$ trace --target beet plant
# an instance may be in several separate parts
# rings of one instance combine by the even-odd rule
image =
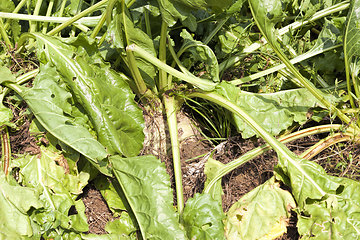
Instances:
[[[62,1],[50,0],[24,1],[0,0],[0,31],[3,42],[1,61],[1,111],[2,171],[0,175],[1,239],[275,239],[285,233],[291,212],[296,212],[298,233],[303,239],[358,239],[360,235],[360,205],[359,182],[347,178],[329,176],[321,166],[310,160],[318,153],[336,143],[344,141],[359,142],[359,126],[358,116],[360,92],[358,80],[359,1],[319,1],[253,0],[197,1],[143,0]],[[205,173],[207,177],[204,189],[184,203],[179,141],[179,126],[197,124],[180,111],[185,102],[197,102],[200,116],[212,116],[209,104],[216,107],[242,138],[262,138],[267,143],[226,164],[213,160],[211,152],[206,156]],[[273,177],[245,195],[225,213],[222,208],[222,177],[247,162],[270,149],[275,150],[279,159]],[[44,136],[37,154],[23,154],[12,158],[8,130],[16,127],[11,110],[2,103],[10,93],[13,102],[25,101],[33,118],[29,131]],[[84,204],[79,196],[91,180],[98,187],[117,220],[106,225],[107,234],[98,236],[85,233],[89,230]],[[172,160],[176,199],[174,203],[170,178],[159,156],[141,154],[145,139],[153,139],[158,155],[168,155]],[[284,145],[288,142],[324,132],[330,134],[298,156]],[[19,55],[35,58],[38,66],[31,70],[14,70]],[[143,117],[157,120],[160,128],[154,133]],[[242,66],[248,67],[243,76],[237,79],[235,71]],[[316,124],[326,116],[339,124]],[[295,128],[313,120],[315,126],[301,130]],[[213,119],[206,119],[215,130],[220,123]],[[229,81],[223,78],[224,73],[234,73]],[[186,129],[188,135],[198,134]],[[287,185],[289,190],[284,190],[280,185]]]

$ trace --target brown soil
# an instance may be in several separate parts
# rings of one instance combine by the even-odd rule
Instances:
[[[89,226],[89,233],[98,234],[106,234],[105,225],[110,221],[115,219],[112,214],[100,192],[96,189],[94,185],[90,184],[84,190],[84,192],[81,198],[83,201],[86,208],[85,213],[87,217]]]
[[[224,192],[223,199],[223,209],[226,211],[245,194],[264,182],[273,175],[273,168],[277,161],[276,155],[273,150],[268,152],[241,166],[224,177],[222,183]],[[185,200],[193,196],[194,194],[203,190],[206,177],[203,170],[206,159],[205,155],[215,149],[212,144],[199,138],[194,137],[184,140],[181,144],[181,151],[183,178]],[[339,143],[327,149],[320,154],[313,160],[323,166],[330,175],[350,177],[356,180],[360,180],[360,146],[349,142],[347,143]],[[89,225],[89,233],[100,234],[107,233],[104,229],[107,222],[114,219],[111,212],[107,206],[105,201],[98,190],[91,183],[84,189],[84,193],[81,197],[86,207],[86,213]],[[14,131],[10,131],[10,138],[12,150],[14,155],[26,152],[34,154],[38,153],[38,143],[42,141],[40,136],[33,136],[29,134],[29,128],[30,122],[23,113],[26,106],[13,108],[15,120],[20,127]],[[213,157],[217,160],[223,163],[227,163],[237,158],[248,151],[262,144],[262,140],[251,139],[245,140],[238,136],[231,138],[215,147],[216,151]],[[314,136],[294,142],[287,145],[291,150],[299,154],[311,145],[315,143],[325,136]],[[290,224],[288,228],[288,233],[279,239],[299,239],[296,227],[296,215],[294,214],[290,219]],[[172,163],[169,157],[163,157],[162,160],[166,162],[167,170],[173,180],[172,167]]]

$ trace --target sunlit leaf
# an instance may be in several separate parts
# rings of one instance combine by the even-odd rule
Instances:
[[[289,192],[281,189],[278,181],[276,183],[274,177],[263,184],[257,187],[245,195],[228,210],[225,226],[227,239],[274,239],[281,236],[286,230],[290,215],[290,209],[295,207],[295,201]]]
[[[195,194],[194,198],[189,199],[184,209],[183,215],[184,225],[189,239],[202,239],[206,240],[215,239],[226,239],[224,233],[224,227],[223,220],[225,217],[220,203],[212,198],[210,194]]]
[[[114,173],[119,182],[139,226],[142,236],[146,239],[150,238],[161,239],[185,239],[184,233],[181,229],[178,221],[178,217],[173,207],[172,202],[173,196],[169,177],[166,172],[165,165],[153,156],[145,156],[129,158],[122,158],[118,156],[111,156],[110,160],[113,166]]]
[[[38,55],[42,57],[43,61],[52,63],[60,74],[63,80],[71,90],[76,101],[84,108],[90,119],[97,133],[99,142],[105,146],[109,154],[118,153],[127,156],[137,156],[142,147],[144,136],[143,131],[143,126],[144,122],[141,110],[134,101],[134,95],[124,79],[107,65],[103,63],[98,54],[94,51],[94,47],[85,37],[81,36],[71,42],[75,47],[65,43],[55,38],[36,33],[38,48]]]
[[[291,126],[294,122],[298,122],[300,124],[304,124],[307,120],[307,113],[311,108],[319,106],[317,99],[308,93],[307,89],[299,89],[279,91],[280,92],[265,94],[259,94],[243,91],[233,85],[225,83],[222,83],[217,86],[217,92],[233,102],[246,111],[264,127],[264,129],[273,135],[277,135],[282,131]],[[245,139],[246,138],[251,137],[255,135],[255,131],[248,126],[238,117],[234,115],[235,126]],[[337,99],[333,96],[324,94],[324,97],[332,101]]]

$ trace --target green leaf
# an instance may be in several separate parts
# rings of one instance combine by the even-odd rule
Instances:
[[[113,234],[118,234],[128,236],[133,233],[135,233],[137,229],[135,227],[128,213],[124,211],[123,213],[122,211],[120,218],[116,219],[113,221],[111,221],[106,224],[105,229],[108,233]]]
[[[350,74],[352,79],[355,90],[356,96],[359,97],[360,93],[359,80],[358,82],[357,76],[360,70],[359,62],[360,52],[360,18],[359,14],[360,8],[360,0],[352,0],[349,11],[347,17],[347,22],[344,35],[344,49],[345,61],[346,75],[348,83],[348,91],[351,92],[350,85]]]
[[[119,156],[111,156],[110,160],[113,166],[113,170],[116,177],[119,182],[139,226],[142,235],[144,239],[152,238],[157,239],[185,239],[185,235],[178,222],[178,217],[172,205],[173,196],[169,177],[166,172],[164,163],[152,156],[146,156],[127,158],[122,158]]]
[[[78,175],[66,174],[64,168],[55,163],[63,158],[59,153],[51,151],[41,146],[41,156],[34,156],[28,155],[21,158],[17,158],[12,161],[14,165],[20,168],[19,174],[21,182],[24,186],[33,188],[41,193],[39,198],[46,208],[32,213],[32,219],[41,226],[43,232],[47,231],[51,229],[70,230],[78,232],[83,232],[88,231],[88,226],[85,214],[85,206],[81,200],[75,201],[76,198],[82,193],[82,189],[86,186],[88,182],[89,174],[82,172]],[[69,211],[72,206],[77,210],[75,214],[69,215]]]
[[[171,27],[179,20],[187,27],[192,31],[195,31],[197,25],[195,17],[190,13],[193,9],[180,1],[161,0],[157,0],[159,7],[162,19],[164,21]]]
[[[304,208],[302,212],[299,212],[297,225],[299,233],[305,239],[359,239],[360,233],[360,194],[358,190],[360,186],[359,182],[344,178],[335,178],[333,179],[344,187],[337,190],[340,192],[336,196],[332,195],[322,201],[309,202]]]
[[[0,83],[7,82],[15,82],[16,80],[15,75],[13,75],[11,71],[6,67],[4,66],[0,66],[0,75],[2,76],[0,80]]]
[[[35,80],[35,84],[33,88],[22,88],[22,91],[18,91],[18,94],[23,98],[30,108],[41,125],[54,136],[86,157],[103,173],[110,176],[110,174],[106,167],[107,163],[104,159],[108,155],[104,148],[91,134],[88,129],[81,125],[76,123],[75,119],[69,116],[71,112],[71,106],[68,100],[72,95],[57,84],[60,75],[49,65],[41,67],[40,71]]]
[[[351,0],[351,5],[348,13],[346,26],[344,36],[344,52],[345,56],[349,61],[350,62],[353,57],[360,57],[360,16],[358,15],[360,10],[360,1],[358,0],[353,0],[352,2]]]
[[[13,1],[9,0],[0,0],[0,12],[11,12],[15,9],[15,5]]]
[[[320,105],[317,104],[317,99],[311,95],[309,95],[307,89],[286,90],[274,93],[266,94],[259,94],[242,91],[238,88],[228,83],[222,83],[217,86],[216,91],[246,111],[251,116],[255,119],[272,135],[277,135],[282,131],[288,128],[295,122],[302,124],[307,121],[306,115],[309,109]],[[255,135],[255,131],[234,114],[233,114],[236,127],[238,131],[242,133],[242,138],[248,138]],[[327,95],[323,94],[324,98],[334,101],[335,97],[331,95]]]
[[[204,187],[205,189],[207,186],[211,181],[213,179],[216,177],[219,171],[224,165],[224,164],[218,161],[217,161],[210,156],[207,161],[205,165],[204,172],[206,175],[206,181]],[[222,188],[221,183],[221,179],[219,179],[213,186],[209,192],[209,193],[212,197],[214,199],[218,201],[218,203],[222,204],[222,195],[224,194]]]
[[[286,174],[285,180],[292,189],[293,195],[299,207],[298,211],[298,224],[299,234],[306,238],[321,239],[358,239],[360,231],[360,194],[358,190],[360,186],[359,182],[344,178],[335,177],[327,175],[324,169],[316,163],[303,159],[297,159],[297,161],[291,163],[280,157],[278,172],[282,175]]]
[[[148,35],[139,28],[136,27],[128,15],[128,14],[123,15],[120,9],[119,5],[116,9],[116,13],[110,25],[108,30],[107,39],[114,47],[125,51],[125,47],[127,46],[127,43],[131,44],[135,43],[140,46],[148,52],[154,56],[156,56],[156,53],[153,41]],[[140,57],[135,54],[137,65],[144,80],[152,89],[155,85],[156,68],[150,63],[144,59]]]
[[[125,206],[123,202],[115,188],[112,182],[104,176],[103,177],[102,175],[97,177],[95,181],[94,181],[96,189],[98,189],[101,193],[106,202],[109,209],[113,212],[115,217],[121,213],[122,211],[126,210]]]
[[[194,63],[195,62],[201,62],[205,64],[205,69],[207,70],[207,74],[209,74],[211,79],[215,82],[220,82],[219,75],[219,68],[216,56],[215,55],[211,48],[199,41],[194,40],[190,33],[188,33],[184,28],[180,35],[184,40],[183,44],[182,49],[187,49],[185,50],[191,53],[190,57],[185,59],[184,66],[191,67]]]
[[[219,11],[222,10],[226,10],[228,7],[233,1],[234,0],[226,0],[222,1],[212,0],[178,0],[178,2],[180,2],[186,6],[197,10],[198,9],[214,8],[214,9]]]
[[[281,169],[280,174],[282,170],[286,174],[288,178],[288,182],[292,187],[292,193],[296,201],[300,208],[305,207],[307,199],[322,199],[327,192],[335,194],[340,185],[330,176],[326,174],[325,170],[316,163],[300,158],[294,156],[294,160],[290,162],[281,156],[279,156],[279,163],[276,169]],[[283,180],[286,182],[286,179]]]
[[[0,219],[1,217],[0,226],[0,239],[22,239],[26,237],[30,238],[31,236],[35,235],[39,235],[38,231],[32,228],[36,228],[36,223],[33,222],[30,217],[30,208],[38,209],[43,208],[43,204],[39,198],[41,192],[37,191],[36,189],[27,187],[23,187],[19,185],[11,184],[6,180],[5,175],[2,170],[0,172]]]
[[[196,193],[194,197],[188,200],[184,209],[183,216],[184,226],[186,230],[189,239],[202,239],[206,240],[211,239],[226,239],[224,233],[224,225],[222,221],[225,217],[221,205],[218,201],[214,200],[209,194],[200,194]]]
[[[143,131],[144,121],[142,115],[142,111],[137,105],[134,100],[134,95],[125,80],[108,66],[103,63],[97,52],[94,51],[94,42],[88,43],[87,39],[81,35],[76,39],[71,42],[75,47],[65,43],[56,38],[43,35],[39,33],[33,33],[37,40],[39,56],[46,56],[46,60],[41,58],[52,63],[60,74],[63,80],[71,90],[78,103],[84,108],[90,119],[97,133],[99,142],[105,146],[110,154],[118,153],[127,156],[134,156],[138,155],[143,145],[144,136]]]
[[[287,191],[281,189],[279,183],[275,182],[275,178],[273,177],[263,184],[257,187],[245,195],[228,210],[227,214],[227,218],[225,222],[225,226],[227,239],[274,239],[286,232],[286,229],[290,215],[290,209],[296,207],[295,202],[291,194]]]
[[[282,62],[284,63],[293,76],[291,80],[298,84],[296,80],[298,80],[318,101],[320,103],[330,111],[334,113],[343,121],[348,124],[352,125],[349,118],[334,105],[325,98],[323,92],[316,88],[313,83],[306,79],[299,71],[289,60],[277,43],[277,38],[275,32],[274,25],[279,22],[280,19],[282,19],[282,11],[286,7],[287,3],[280,0],[250,0],[249,3],[250,9],[257,25],[263,35]]]

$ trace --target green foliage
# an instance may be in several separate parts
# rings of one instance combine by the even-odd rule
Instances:
[[[112,43],[112,47],[116,48],[119,51],[125,51],[126,46],[136,43],[138,45],[154,56],[156,55],[153,39],[149,36],[141,29],[135,26],[128,13],[123,13],[119,5],[115,9],[115,15],[108,28],[109,34],[107,34],[107,40]],[[137,62],[137,66],[139,69],[142,76],[147,84],[153,88],[155,85],[154,79],[156,75],[156,71],[155,67],[144,59],[136,55],[135,55]]]
[[[274,177],[263,184],[257,187],[245,195],[228,210],[225,226],[227,239],[273,239],[282,235],[286,230],[287,224],[287,220],[290,216],[290,209],[296,206],[293,198],[289,192],[280,188],[279,182],[276,182]]]
[[[182,216],[184,223],[185,228],[189,239],[202,239],[206,240],[213,239],[226,239],[224,233],[224,225],[222,221],[225,217],[221,206],[218,201],[214,200],[209,194],[195,194],[194,198],[189,199],[187,203]]]
[[[30,208],[39,209],[44,207],[44,203],[41,202],[39,198],[41,192],[36,189],[28,187],[23,187],[18,184],[14,183],[14,181],[10,182],[7,181],[4,173],[1,170],[0,175],[0,187],[2,194],[0,194],[0,214],[2,219],[7,221],[1,221],[0,226],[0,239],[25,239],[26,237],[30,238],[31,237],[39,234],[32,228],[40,228],[30,217]]]
[[[195,41],[189,32],[183,30],[180,35],[184,40],[184,42],[182,47],[183,51],[187,51],[190,52],[190,57],[183,62],[184,66],[191,67],[194,63],[199,62],[204,63],[205,67],[207,73],[214,82],[220,82],[219,75],[219,68],[216,56],[215,55],[211,48],[199,41]]]
[[[98,176],[95,181],[95,187],[100,191],[106,202],[109,208],[113,213],[115,217],[121,214],[122,211],[126,210],[125,205],[123,201],[116,190],[114,184],[108,179],[104,176]]]
[[[118,156],[111,156],[110,160],[112,164],[114,173],[119,182],[139,226],[139,228],[144,239],[150,238],[159,239],[184,239],[185,235],[178,222],[178,216],[172,205],[172,191],[170,185],[170,179],[166,172],[165,165],[153,156],[145,156],[129,158],[122,158]]]
[[[56,163],[64,158],[57,152],[41,147],[41,155],[27,155],[12,160],[11,167],[14,171],[18,171],[18,184],[12,176],[6,178],[2,172],[0,174],[2,194],[0,198],[1,206],[1,214],[4,219],[8,219],[0,224],[0,236],[5,239],[12,238],[21,239],[25,238],[36,239],[40,239],[40,236],[46,237],[65,236],[75,236],[81,232],[88,231],[88,226],[85,214],[85,207],[82,201],[75,199],[82,193],[82,189],[87,185],[89,174],[82,172],[76,175],[65,173],[65,169]],[[69,212],[72,206],[77,213]]]
[[[43,70],[37,77],[34,87],[30,89],[24,88],[18,92],[28,105],[41,125],[54,136],[63,142],[88,158],[99,170],[105,174],[110,174],[106,167],[107,163],[104,160],[107,154],[105,149],[92,135],[87,128],[76,122],[76,118],[68,117],[71,112],[71,106],[68,100],[71,95],[57,84],[59,80],[59,74],[52,68],[48,65],[44,65],[41,69]]]
[[[329,176],[322,167],[315,163],[304,159],[298,159],[291,163],[283,158],[282,157],[277,170],[283,176],[283,181],[291,186],[293,195],[298,205],[298,223],[299,233],[304,236],[309,238],[314,237],[314,239],[335,238],[339,236],[346,238],[358,237],[360,220],[359,210],[360,204],[360,199],[359,194],[355,189],[359,188],[359,183],[349,179]],[[352,219],[349,221],[346,219]]]
[[[44,61],[48,61],[55,65],[63,80],[71,90],[76,100],[87,113],[98,135],[99,142],[105,146],[109,154],[118,153],[127,156],[133,156],[137,155],[142,147],[144,136],[142,131],[143,127],[143,121],[142,112],[133,100],[134,96],[125,80],[108,66],[103,63],[99,57],[93,51],[90,44],[86,44],[87,41],[80,36],[74,43],[76,47],[66,44],[55,38],[46,36],[41,34],[35,34],[38,46],[38,54]],[[76,46],[78,40],[81,44]]]
[[[242,91],[231,84],[226,83],[222,83],[217,86],[217,92],[225,97],[249,113],[249,115],[258,120],[259,122],[265,130],[274,135],[278,135],[281,131],[285,130],[295,122],[303,125],[307,120],[307,112],[312,108],[319,106],[315,97],[308,95],[308,91],[304,89],[285,90],[274,93],[264,94],[259,94]],[[246,124],[237,116],[233,113],[235,125],[238,131],[242,133],[242,138],[248,138],[254,136],[255,132],[251,127]],[[323,96],[331,101],[337,100],[333,95],[328,95],[324,94]]]
[[[75,0],[65,1],[27,1],[25,8],[15,1],[0,0],[1,21],[0,34],[5,43],[17,49],[4,45],[0,54],[1,91],[0,96],[0,126],[14,127],[12,111],[2,104],[11,88],[23,99],[36,119],[31,123],[31,133],[35,132],[41,155],[21,155],[10,160],[9,175],[0,172],[0,239],[266,239],[278,238],[285,230],[290,208],[294,208],[298,216],[298,231],[303,239],[359,239],[360,223],[359,182],[330,176],[317,164],[298,157],[273,137],[311,120],[308,113],[319,113],[316,117],[328,115],[342,119],[347,129],[358,130],[358,104],[360,89],[358,85],[359,59],[359,0],[341,2],[326,0],[291,1],[287,0],[193,0],[171,0],[100,1],[102,7],[96,7],[98,3]],[[221,132],[229,133],[231,129],[227,123],[232,122],[243,138],[262,137],[278,153],[279,163],[276,169],[276,176],[242,197],[225,215],[221,207],[222,195],[221,177],[269,147],[264,147],[225,165],[209,157],[204,170],[207,177],[204,194],[197,193],[183,206],[177,122],[176,113],[184,99],[191,97],[203,98],[207,101],[197,111],[219,137]],[[163,163],[154,156],[138,156],[143,148],[144,136],[143,111],[136,101],[141,101],[143,110],[163,110],[168,119],[176,187],[177,208],[173,206],[173,195],[170,179]],[[85,213],[85,207],[79,196],[90,179],[101,193],[116,219],[105,226],[106,234],[99,236],[85,233],[89,230]],[[24,65],[25,61],[40,61],[39,68],[30,74]],[[28,24],[17,19],[28,16],[32,30],[39,31],[27,34]],[[278,180],[288,185],[292,192],[280,189]],[[28,79],[37,74],[33,84],[23,86]],[[61,16],[72,17],[85,10],[79,18],[53,18]],[[340,83],[346,76],[348,92],[343,91],[344,84]],[[213,119],[218,119],[223,127],[217,130]],[[69,168],[64,170],[60,161],[66,161]],[[36,60],[32,58],[34,48],[37,53]],[[168,84],[165,91],[157,87]],[[16,9],[21,15],[10,13]],[[26,33],[19,39],[20,32]]]
[[[137,229],[135,228],[133,223],[128,213],[127,212],[123,212],[120,217],[120,218],[113,220],[115,221],[109,222],[108,222],[105,228],[106,231],[111,234],[120,234],[126,236],[135,236],[135,233]],[[137,238],[133,237],[131,237],[135,239]]]

